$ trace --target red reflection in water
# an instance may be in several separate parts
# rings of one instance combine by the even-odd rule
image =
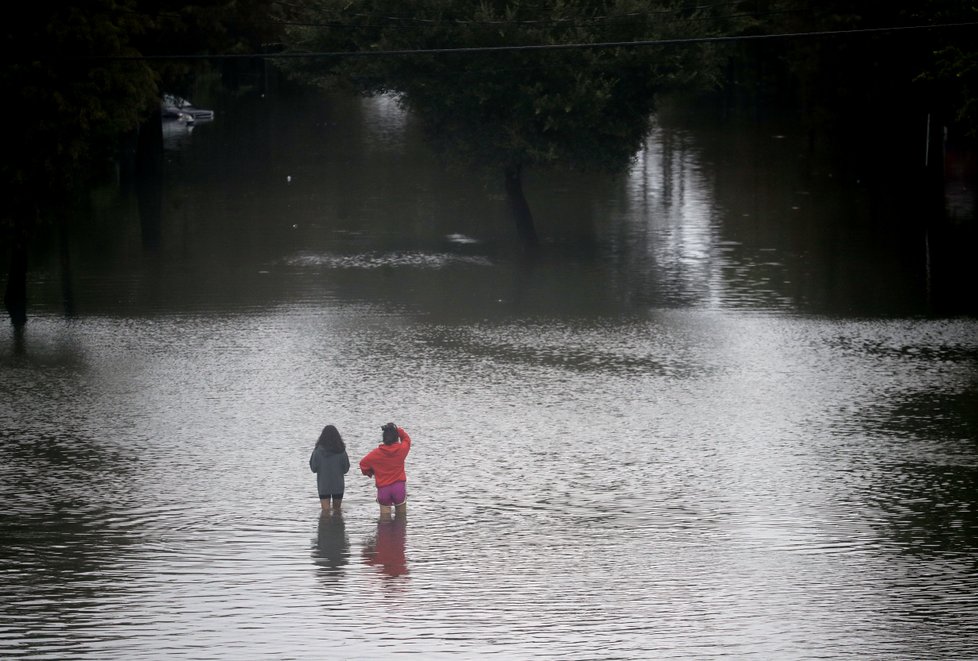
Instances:
[[[365,564],[375,567],[390,577],[406,576],[409,572],[407,564],[406,549],[406,519],[396,518],[392,520],[383,520],[378,522],[376,534],[365,545],[362,553]]]

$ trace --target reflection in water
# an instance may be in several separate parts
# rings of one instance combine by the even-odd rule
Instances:
[[[321,511],[319,521],[316,543],[313,550],[314,561],[326,576],[339,574],[341,569],[349,563],[350,546],[342,511]]]
[[[362,553],[364,563],[377,569],[388,577],[396,578],[402,576],[407,576],[409,572],[406,554],[406,518],[402,517],[391,519],[383,519],[378,522],[375,534],[366,541]]]
[[[180,120],[172,119],[164,119],[162,122],[162,129],[164,149],[171,151],[186,149],[189,145],[195,124]]]
[[[656,274],[655,281],[642,283],[646,289],[652,284],[659,291],[657,297],[683,297],[680,302],[715,308],[729,297],[723,276],[728,263],[721,246],[715,205],[702,169],[702,157],[692,146],[692,135],[680,130],[666,130],[658,125],[637,155],[627,181],[628,202],[626,227],[629,234],[624,240],[642,273]]]
[[[373,149],[382,149],[388,151],[396,151],[404,148],[405,130],[409,115],[399,106],[395,96],[388,94],[382,94],[376,96],[363,98],[361,102],[365,126],[376,137],[366,147]]]
[[[290,266],[301,267],[313,267],[326,270],[351,269],[380,269],[400,267],[408,267],[430,269],[438,269],[459,264],[481,266],[491,266],[491,262],[484,257],[457,255],[446,253],[375,253],[348,255],[302,253],[286,259],[285,263]]]

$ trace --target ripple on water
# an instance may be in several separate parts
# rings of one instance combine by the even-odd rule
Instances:
[[[408,252],[394,252],[386,253],[371,252],[355,254],[316,253],[302,253],[288,258],[285,263],[290,266],[329,269],[346,269],[411,268],[441,268],[454,264],[462,264],[480,266],[489,266],[493,263],[487,257],[444,253]],[[457,243],[467,243],[470,241],[452,240]]]
[[[53,321],[38,320],[41,357],[21,356],[0,390],[12,407],[0,411],[0,588],[0,646],[8,658],[306,658],[340,645],[352,659],[395,655],[514,658],[895,657],[972,657],[978,648],[974,434],[974,347],[964,322],[871,323],[664,311],[625,320],[530,319],[443,323],[384,307],[340,307],[326,311],[292,310],[266,316],[180,318],[124,323],[103,319],[54,331]],[[416,438],[409,465],[410,517],[403,528],[377,522],[370,480],[350,474],[342,519],[321,518],[306,461],[322,423],[339,425],[354,461],[377,442],[377,427],[392,418]]]

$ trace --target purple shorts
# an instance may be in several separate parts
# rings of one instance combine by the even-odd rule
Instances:
[[[380,505],[389,506],[394,506],[402,504],[406,501],[406,481],[399,481],[379,488],[378,486],[377,495],[377,501]]]

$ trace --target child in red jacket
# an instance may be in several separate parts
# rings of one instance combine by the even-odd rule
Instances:
[[[358,464],[363,475],[374,478],[377,489],[377,501],[380,507],[381,518],[389,518],[393,506],[398,517],[406,515],[406,484],[405,461],[411,446],[411,439],[405,430],[392,423],[388,423],[382,427],[382,443],[365,456]]]

